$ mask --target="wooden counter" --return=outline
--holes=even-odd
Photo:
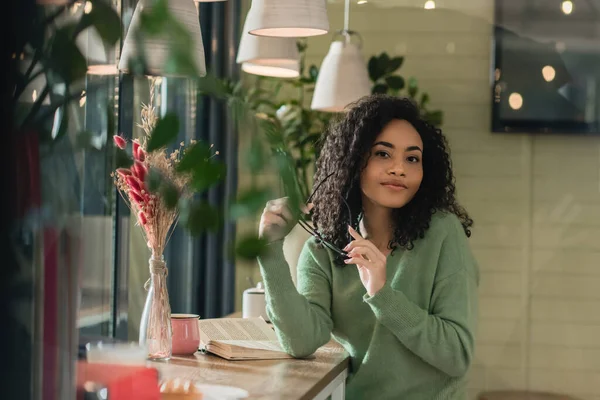
[[[178,378],[194,380],[201,383],[234,386],[247,390],[250,394],[249,399],[325,399],[331,395],[333,400],[343,400],[345,395],[345,383],[349,362],[349,356],[339,344],[333,340],[319,349],[311,358],[303,359],[265,360],[243,361],[229,361],[214,355],[197,353],[193,356],[173,356],[168,362],[153,362],[152,366],[159,370],[162,379],[171,379]]]

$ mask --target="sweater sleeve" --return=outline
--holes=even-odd
[[[295,357],[305,357],[311,355],[321,346],[330,340],[333,327],[330,310],[331,300],[331,290],[330,277],[324,271],[320,264],[327,263],[328,257],[318,257],[311,239],[305,245],[299,258],[297,288],[294,285],[289,268],[283,253],[283,240],[270,244],[269,254],[264,257],[259,257],[259,264],[265,287],[267,307],[267,313],[275,328],[279,341],[286,352]]]
[[[409,299],[400,291],[393,289],[388,282],[372,297],[365,295],[365,300],[370,306],[379,321],[393,333],[404,346],[431,365],[452,377],[460,377],[466,373],[473,357],[474,345],[474,334],[476,330],[478,310],[478,296],[477,292],[478,280],[477,266],[468,248],[466,236],[462,233],[455,233],[446,237],[441,249],[437,271],[453,271],[441,277],[434,284],[430,310],[423,309]]]

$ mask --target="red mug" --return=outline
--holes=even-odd
[[[200,336],[198,324],[199,315],[191,314],[171,314],[172,334],[172,353],[175,355],[192,355],[198,350],[200,342]]]

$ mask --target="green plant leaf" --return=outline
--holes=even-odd
[[[375,94],[385,94],[387,93],[389,88],[388,87],[386,84],[376,84],[372,89],[372,93]]]
[[[184,50],[178,47],[170,49],[170,54],[164,67],[167,75],[190,77],[195,77],[199,75],[198,72],[197,67],[191,53],[188,49]]]
[[[167,181],[163,181],[159,192],[162,199],[167,209],[173,209],[177,206],[179,199],[180,194],[176,187],[172,183]]]
[[[211,162],[196,167],[193,171],[190,186],[197,191],[204,191],[220,181],[226,176],[226,168],[224,164],[220,162]]]
[[[170,20],[164,17],[169,14],[167,2],[163,0],[155,0],[152,9],[145,8],[141,15],[141,19],[140,30],[145,33],[152,35],[158,34],[162,32]]]
[[[410,77],[408,83],[408,92],[410,97],[413,98],[415,97],[418,91],[418,83],[415,77]]]
[[[116,152],[115,161],[116,168],[129,168],[133,163],[133,159],[123,150],[117,147],[115,149]]]
[[[296,168],[301,169],[303,169],[312,162],[312,159],[304,158],[306,159],[297,159],[295,165],[296,163]]]
[[[299,146],[302,147],[308,145],[313,148],[316,147],[317,143],[321,140],[321,133],[312,133],[314,134],[310,134],[304,138],[299,142]]]
[[[147,146],[147,151],[152,152],[165,147],[177,138],[179,131],[179,120],[176,114],[172,113],[168,113],[163,117],[158,120],[154,130],[150,135]]]
[[[300,214],[300,207],[303,202],[296,172],[294,158],[289,153],[282,149],[277,149],[275,152],[275,158],[276,158],[279,171],[279,175],[282,181],[284,191],[288,198],[288,204],[296,219]]]
[[[384,71],[387,70],[387,67],[390,62],[390,58],[388,54],[386,52],[382,52],[379,56],[378,58],[380,63],[380,65]]]
[[[299,77],[297,81],[293,82],[292,85],[299,88],[300,87],[304,85],[306,85],[314,83],[314,82],[311,78],[307,77]]]
[[[318,75],[319,71],[317,67],[315,65],[311,65],[309,69],[309,75],[311,79],[311,82],[316,82]]]
[[[49,63],[50,69],[56,73],[66,82],[72,83],[85,77],[87,72],[87,63],[85,58],[80,51],[72,37],[72,30],[73,26],[66,26],[60,29],[55,33],[54,40],[52,44]]]
[[[375,82],[380,79],[382,75],[378,66],[378,58],[374,56],[371,56],[368,62],[368,70],[370,79],[374,82]]]
[[[237,242],[235,250],[235,254],[240,257],[247,260],[253,260],[260,256],[266,254],[268,243],[265,239],[259,238],[255,235],[251,235],[242,238]]]
[[[207,144],[202,141],[199,141],[194,144],[186,148],[181,159],[178,164],[176,169],[180,172],[184,172],[191,171],[199,165],[203,165],[209,162],[208,160],[210,156],[210,148]]]
[[[241,193],[235,203],[231,205],[229,213],[230,219],[235,220],[246,217],[255,215],[264,208],[266,203],[272,198],[271,190],[258,188],[252,188]]]
[[[296,43],[297,48],[299,53],[301,53],[305,51],[307,47],[307,45],[306,41],[297,40]]]
[[[191,187],[198,191],[202,191],[210,187],[220,181],[225,175],[226,170],[225,165],[221,162],[212,158],[211,153],[211,148],[203,142],[199,141],[186,149],[183,156],[179,162],[176,169],[179,172],[191,173]]]
[[[195,62],[194,54],[190,50],[194,45],[190,32],[187,30],[179,23],[172,21],[169,25],[167,32],[168,32],[172,43],[165,68],[168,74],[179,76],[183,76],[196,78],[199,76],[198,67]]]
[[[388,66],[387,73],[390,74],[394,73],[397,70],[402,66],[404,59],[404,57],[400,56],[399,57],[395,57],[390,60]]]
[[[403,77],[395,75],[391,75],[386,77],[385,80],[387,84],[391,89],[396,90],[400,90],[404,88],[405,86],[405,81]]]
[[[266,156],[265,156],[262,144],[257,137],[253,138],[250,146],[250,150],[247,157],[247,164],[252,174],[255,174],[263,170],[266,163]]]
[[[29,36],[31,46],[35,49],[41,50],[44,46],[45,36],[45,29],[47,26],[44,22],[39,24],[23,24],[24,26],[20,28],[24,28]],[[16,37],[21,37],[20,35]]]
[[[267,99],[260,99],[255,102],[252,108],[255,109],[256,109],[260,108],[258,107],[263,105],[271,109],[271,111],[274,111],[278,109],[280,107],[275,103]]]
[[[198,85],[198,89],[199,93],[207,96],[211,96],[215,97],[219,99],[224,98],[227,92],[226,85],[225,87],[224,83],[214,76],[212,75],[207,75],[198,79],[197,78]]]
[[[429,96],[427,93],[423,93],[421,97],[420,103],[420,107],[422,108],[426,107],[429,102]]]
[[[221,212],[215,207],[203,201],[195,201],[189,205],[189,209],[184,214],[182,220],[183,225],[187,228],[191,235],[196,236],[208,230],[214,231],[220,227],[222,219]]]
[[[239,81],[233,85],[232,92],[233,95],[236,96],[240,96],[243,91],[243,85],[241,81]],[[254,90],[255,92],[256,90],[256,88],[251,88],[248,92],[249,95],[251,96]]]
[[[130,75],[139,76],[146,75],[147,65],[145,59],[142,55],[138,53],[129,59],[127,66]]]
[[[81,24],[88,26],[90,25],[94,27],[104,42],[112,46],[119,40],[122,30],[121,20],[118,14],[107,2],[100,0],[92,0],[92,8],[90,12],[81,16]]]
[[[157,193],[159,190],[162,184],[163,179],[161,173],[155,169],[151,167],[146,176],[145,182],[146,186],[151,193]]]

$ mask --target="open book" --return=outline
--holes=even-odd
[[[229,360],[247,360],[292,358],[281,347],[271,326],[261,318],[221,318],[217,319],[207,319],[198,321],[200,333],[200,349],[213,353]]]

